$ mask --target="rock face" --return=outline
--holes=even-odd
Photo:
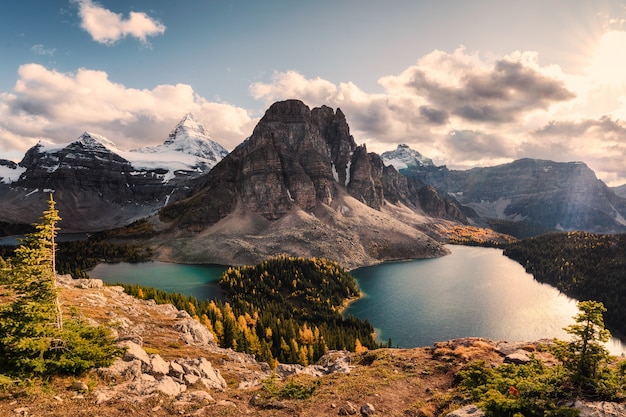
[[[163,242],[169,260],[189,262],[253,263],[278,253],[331,258],[349,267],[373,263],[382,260],[437,256],[445,253],[439,244],[418,231],[419,225],[434,221],[425,215],[418,192],[418,181],[405,178],[392,167],[386,167],[380,157],[355,143],[343,113],[325,106],[311,110],[300,100],[289,100],[272,104],[250,136],[204,176],[196,181],[196,186],[188,198],[163,208],[158,215],[180,237],[180,230],[196,233],[185,253],[176,254],[180,245]],[[449,213],[445,209],[439,212],[447,219]],[[203,248],[193,254],[189,247]]]
[[[168,221],[176,219],[178,224],[193,229],[202,229],[218,221],[238,208],[242,210],[257,213],[269,220],[278,220],[296,207],[306,212],[313,212],[320,204],[331,205],[341,188],[354,198],[377,211],[384,205],[386,196],[394,203],[400,202],[418,210],[422,209],[416,181],[410,183],[395,170],[386,168],[382,158],[376,154],[367,152],[365,145],[357,146],[349,131],[345,116],[340,109],[335,111],[325,106],[311,110],[299,100],[288,100],[271,105],[248,139],[234,150],[201,181],[190,199],[162,210],[161,217]],[[448,216],[446,209],[432,212]],[[464,215],[457,210],[457,219],[465,220]]]
[[[211,140],[202,126],[190,115],[186,115],[162,145],[126,152],[119,149],[108,138],[86,131],[77,140],[66,145],[46,145],[41,143],[29,149],[19,165],[0,162],[0,220],[19,223],[32,223],[38,219],[49,193],[53,192],[63,219],[60,225],[64,230],[91,231],[121,226],[153,213],[165,205],[183,196],[190,181],[209,170],[227,154],[226,150]]]
[[[602,233],[625,232],[626,228],[626,199],[620,197],[596,177],[595,173],[585,164],[581,162],[561,163],[547,160],[521,159],[508,164],[484,168],[475,168],[465,171],[448,170],[445,166],[438,167],[414,164],[400,171],[407,176],[417,178],[454,197],[459,203],[472,209],[483,219],[496,219],[523,222],[556,230],[581,230]]]

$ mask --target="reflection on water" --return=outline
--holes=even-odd
[[[108,283],[115,283],[138,284],[145,287],[152,287],[169,292],[193,296],[200,300],[205,299],[222,299],[222,294],[217,283],[221,275],[227,267],[216,265],[188,265],[157,262],[147,262],[145,263],[129,263],[99,264],[88,273],[91,278],[98,278]]]
[[[485,337],[496,340],[529,341],[555,337],[569,341],[569,335],[563,331],[564,327],[573,323],[573,316],[578,313],[575,300],[565,296],[552,287],[539,283],[517,263],[502,255],[502,250],[486,248],[450,246],[451,254],[442,258],[382,264],[353,271],[365,296],[351,305],[345,312],[363,319],[367,319],[377,328],[380,341],[386,341],[391,338],[394,346],[407,347],[431,345],[435,342],[468,336]],[[622,354],[626,349],[616,338],[609,345],[609,350],[614,354]]]

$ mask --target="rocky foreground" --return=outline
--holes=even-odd
[[[329,351],[317,364],[308,366],[281,364],[273,372],[266,363],[259,363],[251,356],[218,347],[209,331],[186,313],[171,306],[136,299],[125,294],[121,287],[103,287],[100,280],[73,280],[68,277],[59,277],[64,307],[77,306],[86,319],[112,327],[120,344],[127,347],[125,355],[108,368],[96,370],[79,378],[56,378],[42,389],[30,388],[0,396],[0,416],[89,416],[110,417],[130,414],[158,416],[336,416],[340,415],[429,416],[482,416],[482,412],[454,391],[454,374],[465,364],[478,358],[496,365],[505,362],[520,363],[529,360],[530,352],[548,363],[554,359],[534,343],[497,342],[485,339],[469,338],[438,343],[431,347],[408,349],[381,349],[361,353]],[[626,416],[626,406],[612,403],[577,403],[573,405],[581,411],[581,416]],[[307,391],[313,394],[308,398],[300,399],[286,393]]]

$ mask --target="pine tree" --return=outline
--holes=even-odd
[[[54,201],[50,195],[48,210],[44,211],[41,223],[35,225],[36,231],[25,236],[15,251],[15,256],[11,261],[7,270],[5,280],[15,300],[0,309],[0,364],[39,373],[45,371],[45,353],[61,344],[59,338],[62,322],[55,283],[54,258],[54,238],[57,230],[56,223],[60,218],[54,206]]]
[[[36,231],[25,236],[15,251],[15,256],[2,267],[2,280],[9,290],[10,302],[0,306],[0,371],[19,375],[39,375],[57,373],[80,373],[92,367],[109,365],[122,351],[116,346],[107,329],[101,326],[93,327],[83,322],[79,315],[64,326],[55,275],[55,239],[58,229],[55,224],[61,219],[55,207],[55,202],[50,194],[48,210],[44,211],[40,223],[35,225]]]
[[[602,362],[608,359],[609,353],[604,345],[610,338],[611,334],[604,326],[603,314],[606,310],[603,303],[594,301],[582,301],[577,304],[580,312],[574,318],[576,323],[566,327],[565,331],[573,336],[573,340],[569,342],[558,341],[554,349],[554,353],[563,363],[569,374],[571,381],[581,394],[581,390],[594,391]]]

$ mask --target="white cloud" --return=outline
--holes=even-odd
[[[88,32],[96,42],[108,45],[112,45],[127,36],[133,36],[140,40],[143,44],[147,44],[147,37],[163,34],[166,30],[166,26],[142,12],[130,12],[126,19],[121,15],[104,8],[91,0],[75,0],[79,8],[79,15],[81,19],[81,28]]]
[[[235,147],[250,134],[256,121],[249,116],[245,109],[223,103],[212,103],[196,94],[191,86],[184,84],[160,85],[150,89],[133,89],[110,80],[107,73],[83,68],[71,73],[64,73],[48,69],[38,64],[26,64],[18,69],[18,79],[13,90],[0,95],[0,136],[4,137],[0,145],[0,151],[16,148],[24,151],[41,139],[48,139],[57,143],[65,143],[76,139],[83,131],[87,130],[104,135],[117,144],[120,149],[128,149],[163,143],[169,132],[187,112],[192,112],[206,128],[214,139],[228,149]]]

